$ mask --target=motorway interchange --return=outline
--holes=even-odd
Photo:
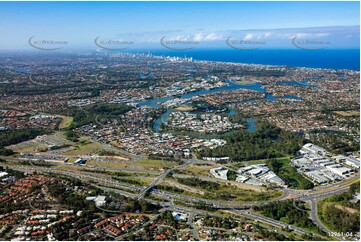
[[[271,201],[257,202],[229,202],[195,197],[164,191],[160,191],[152,188],[158,184],[175,170],[184,168],[192,164],[199,164],[210,163],[202,160],[192,159],[186,159],[183,164],[169,168],[158,176],[148,185],[144,187],[117,181],[92,173],[75,170],[68,171],[63,169],[56,168],[56,166],[47,167],[37,166],[30,162],[30,166],[25,167],[23,166],[11,165],[11,168],[19,171],[28,172],[34,171],[39,172],[60,174],[78,179],[87,182],[97,182],[97,187],[107,191],[115,192],[124,196],[146,200],[155,204],[160,202],[150,198],[145,194],[150,194],[151,196],[169,202],[161,202],[160,205],[165,209],[182,212],[190,214],[189,224],[193,234],[196,234],[195,227],[191,226],[193,214],[205,214],[207,211],[196,209],[191,206],[199,202],[203,202],[208,206],[229,212],[255,221],[259,221],[277,228],[282,229],[286,228],[300,235],[309,235],[310,233],[300,228],[286,224],[276,220],[257,214],[253,213],[248,210],[253,207],[269,203]],[[311,191],[303,191],[286,188],[282,188],[283,195],[275,200],[296,199],[301,200],[308,203],[310,208],[310,217],[317,226],[323,231],[329,234],[329,232],[318,218],[317,213],[317,200],[347,191],[349,188],[350,180],[355,179],[355,177],[342,181],[335,185],[318,187]],[[182,205],[174,204],[174,200],[183,201],[181,203],[191,205],[188,207]],[[14,162],[19,161],[17,158],[13,158],[3,157]],[[140,158],[140,155],[130,157],[134,160]],[[344,238],[333,236],[340,241]],[[118,151],[114,146],[110,149]]]

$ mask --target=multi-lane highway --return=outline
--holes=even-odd
[[[297,227],[289,225],[285,223],[267,217],[252,213],[248,211],[242,210],[236,210],[232,209],[231,212],[256,221],[260,221],[271,225],[275,227],[282,228],[287,228],[299,234],[304,235],[306,235],[310,233],[306,231]]]
[[[151,190],[154,186],[160,182],[171,173],[175,170],[184,168],[194,162],[193,160],[189,160],[184,163],[184,164],[174,167],[173,167],[169,169],[159,176],[150,184],[145,188],[141,191],[138,197],[140,199],[144,197],[147,192]]]
[[[117,181],[110,179],[103,174],[84,172],[86,171],[70,171],[53,167],[31,166],[22,166],[10,165],[13,169],[25,172],[34,171],[39,172],[59,174],[72,177],[91,183],[97,182],[95,185],[104,190],[113,191],[125,196],[134,198],[143,199],[146,193],[149,192],[154,196],[165,200],[176,199],[193,204],[200,202],[205,203],[216,208],[229,210],[232,212],[245,217],[263,222],[279,228],[288,228],[300,234],[307,234],[307,232],[301,229],[260,215],[255,214],[243,210],[256,206],[262,205],[270,202],[271,201],[257,202],[233,202],[200,198],[164,191],[153,190],[151,189],[175,170],[183,168],[191,164],[198,163],[208,163],[203,161],[195,159],[190,159],[181,165],[169,169],[152,181],[152,183],[145,187],[138,186]],[[331,187],[320,188],[314,191],[302,191],[283,188],[284,195],[276,200],[281,200],[293,198],[297,198],[303,201],[310,203],[310,216],[317,226],[327,233],[329,232],[319,220],[317,214],[317,208],[316,204],[317,200],[347,191],[349,188],[349,182],[344,182],[339,185]],[[173,204],[171,208],[195,213],[198,210],[187,210]],[[17,161],[16,157],[10,160]],[[343,239],[339,237],[334,237],[339,240]],[[145,199],[151,201],[153,200]]]
[[[335,238],[339,240],[344,240],[343,238],[338,236],[327,229],[319,219],[317,211],[317,199],[315,198],[310,200],[309,199],[310,209],[310,217],[313,222],[323,231],[327,234],[330,235],[331,235]]]

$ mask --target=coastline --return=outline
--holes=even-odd
[[[214,60],[213,55],[211,60],[199,52],[204,51],[207,55],[210,52],[214,52],[214,53],[223,51],[227,52],[231,54],[240,53],[241,51],[231,53],[229,50],[223,49],[201,49],[195,52],[193,51],[179,53],[175,52],[158,49],[152,50],[136,50],[122,53],[137,54],[142,54],[146,55],[151,54],[155,57],[184,58],[192,58],[193,63],[226,64],[237,65],[237,66],[241,65],[269,67],[273,67],[280,68],[284,67],[308,69],[323,70],[348,71],[355,71],[360,72],[360,65],[350,64],[347,68],[341,66],[337,68],[332,66],[326,67],[317,67],[305,66],[305,63],[296,65],[295,63],[283,64],[273,63],[275,64],[263,63],[254,63],[257,61],[251,61],[247,62],[243,61],[236,61],[232,60],[228,61],[220,60]],[[320,51],[317,56],[321,53],[324,57],[317,59],[317,65],[319,63],[325,64],[326,63],[330,63],[329,56],[331,54],[344,52],[352,52],[352,54],[355,54],[355,59],[351,58],[352,61],[349,63],[355,63],[359,62],[360,49],[329,49]],[[291,54],[288,56],[284,56],[290,59],[292,59],[297,62],[303,60],[303,62],[309,63],[311,61],[316,65],[316,60],[314,60],[313,52],[307,59],[303,57],[310,52],[303,52],[302,50],[286,49],[266,49],[264,50],[258,50],[258,52],[263,51],[269,52],[276,51],[285,52],[300,51],[295,55]],[[338,61],[339,66],[344,64],[341,60],[350,59],[349,53],[342,58],[342,56],[334,56],[335,61]],[[229,59],[233,59],[235,58],[228,58],[231,56],[224,55]],[[263,55],[269,58],[272,56],[270,55]],[[304,55],[302,58],[299,55],[300,53]],[[260,54],[259,58],[263,57]],[[358,57],[356,60],[356,56]]]

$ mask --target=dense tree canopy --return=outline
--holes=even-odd
[[[360,192],[360,185],[358,182],[351,185],[349,191],[340,194],[334,195],[322,201],[319,205],[319,209],[320,217],[324,223],[334,231],[341,232],[345,233],[348,232],[356,233],[360,231],[360,202],[352,202],[352,199],[355,193]]]
[[[249,133],[243,130],[238,131],[225,136],[227,143],[226,145],[218,147],[215,149],[207,149],[199,152],[199,157],[219,157],[228,156],[231,160],[236,161],[254,160],[259,159],[272,158],[295,154],[299,150],[300,146],[303,142],[303,139],[295,133],[284,131],[267,123],[259,123],[256,133]]]
[[[71,115],[73,117],[73,121],[69,129],[71,129],[85,125],[90,123],[94,123],[96,120],[99,122],[109,121],[111,119],[119,119],[119,115],[120,115],[132,109],[130,106],[123,104],[108,104],[105,103],[101,104],[97,104],[89,105],[83,108],[79,108],[73,107],[69,109],[67,114]]]
[[[43,129],[39,128],[35,128],[33,129],[19,129],[9,130],[4,132],[0,132],[0,148],[10,145],[15,144],[32,139],[38,136],[39,135],[50,133],[50,131]]]
[[[285,223],[297,226],[297,227],[313,229],[317,229],[317,227],[309,218],[309,214],[305,211],[301,211],[306,209],[303,202],[290,200],[280,202],[280,201],[270,203],[255,209],[260,210],[262,214],[273,219],[278,220]]]

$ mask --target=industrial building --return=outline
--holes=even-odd
[[[309,143],[303,146],[303,148],[299,151],[301,155],[295,158],[291,159],[291,164],[298,169],[296,170],[311,179],[317,184],[324,184],[326,183],[344,179],[346,177],[351,175],[353,171],[350,167],[358,169],[359,167],[359,162],[358,160],[341,155],[333,156],[330,158],[326,157],[326,154],[329,155],[329,152],[321,147]]]
[[[306,153],[310,153],[312,154],[325,156],[327,154],[327,150],[311,143],[307,143],[309,144],[305,144],[301,150],[302,151]]]
[[[211,168],[210,173],[213,175],[217,178],[227,180],[227,176],[228,170],[223,168],[224,167],[218,167],[213,169],[212,170]]]
[[[356,159],[351,157],[347,157],[342,155],[336,155],[338,156],[333,156],[332,159],[333,159],[340,163],[344,163],[346,165],[356,169],[360,169],[360,161]]]
[[[327,169],[331,170],[331,171],[340,176],[345,177],[351,173],[352,171],[351,169],[341,166],[343,165],[335,164],[337,165],[327,166]]]
[[[324,176],[320,171],[316,170],[315,171],[305,172],[305,175],[311,178],[313,181],[318,183],[319,184],[324,184],[329,182],[329,180],[325,177]]]

